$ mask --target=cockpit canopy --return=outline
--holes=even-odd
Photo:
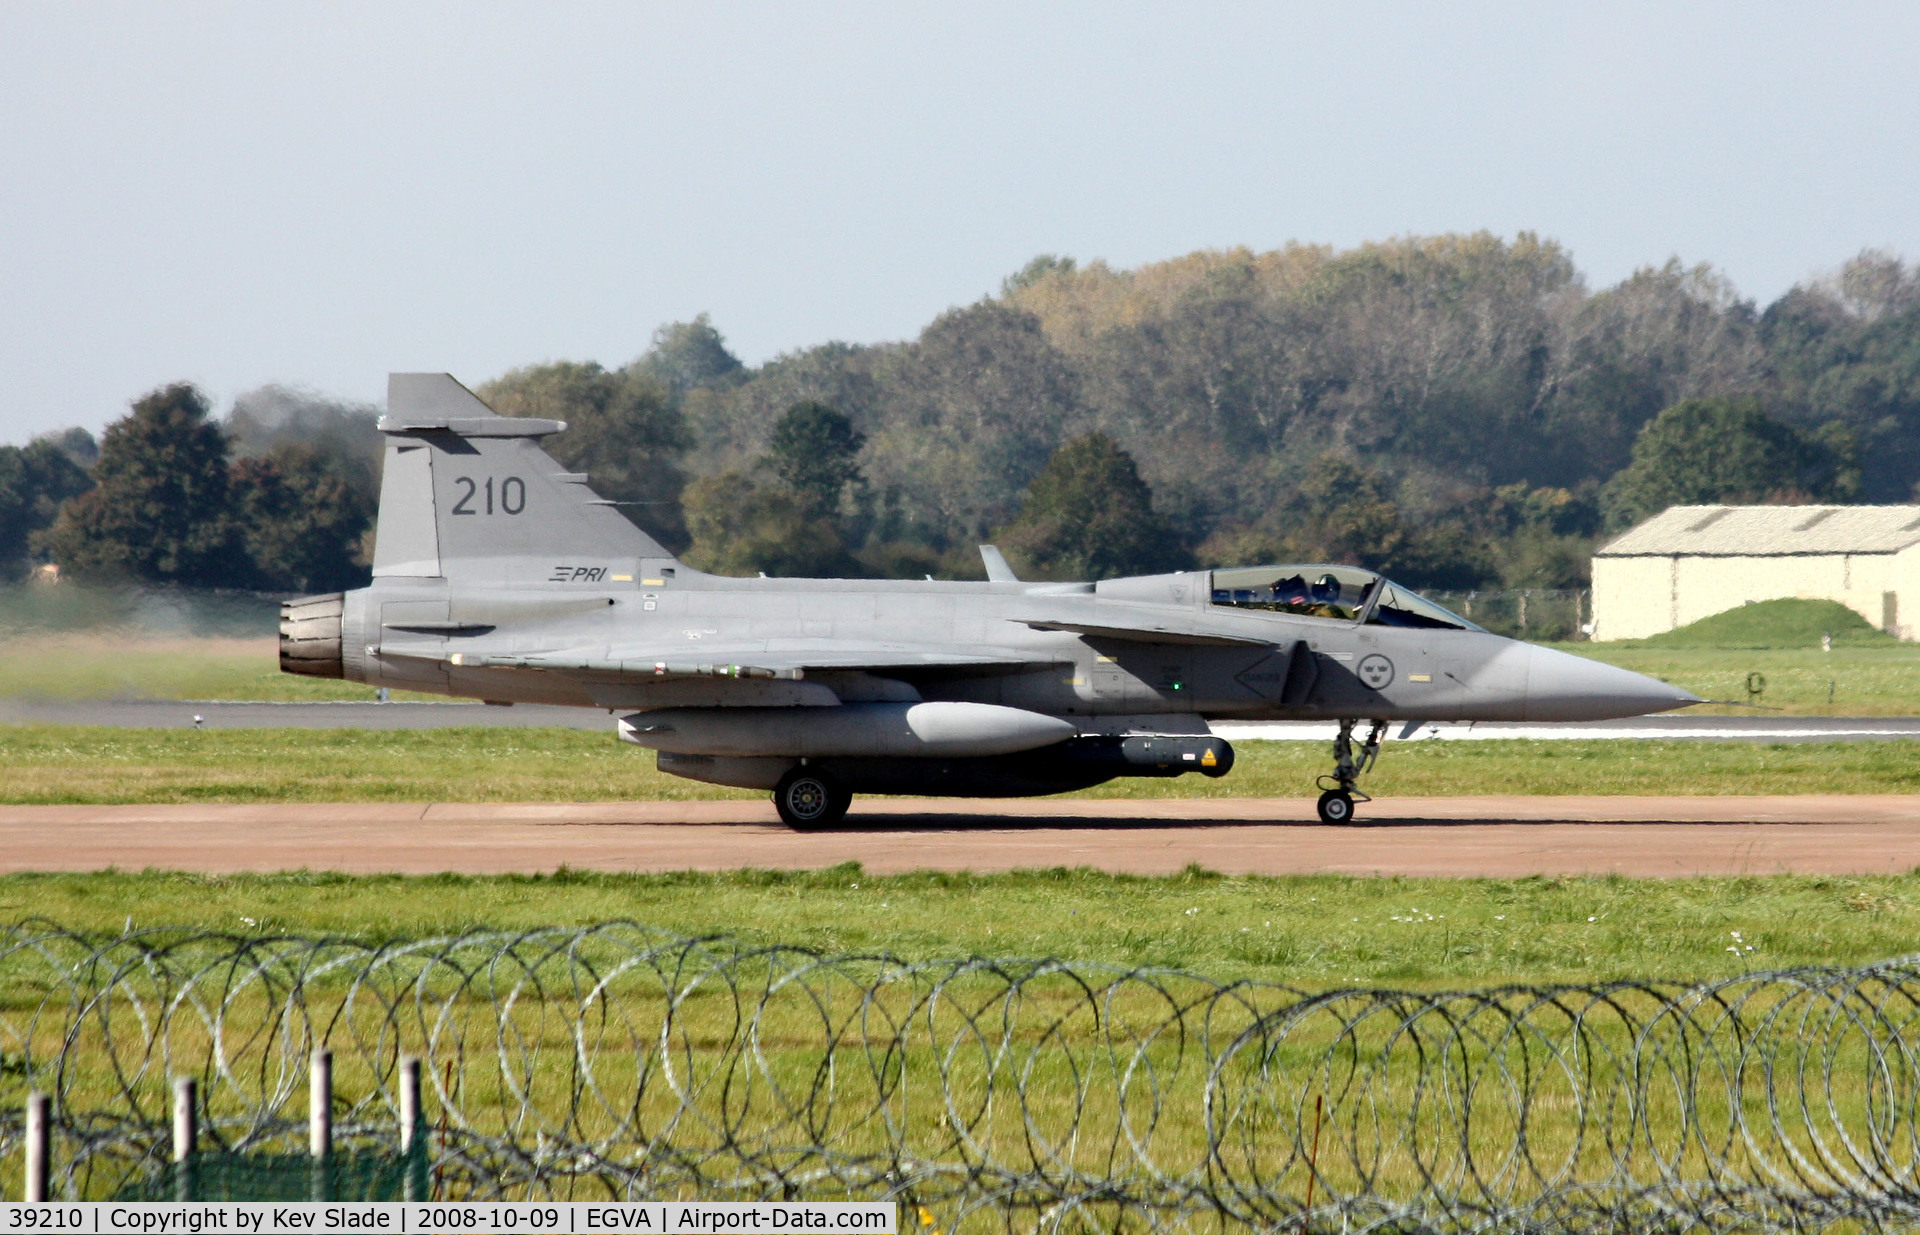
[[[1318,565],[1294,565],[1239,568],[1212,571],[1212,601],[1216,604],[1351,621],[1360,617],[1381,582],[1379,575],[1353,567]]]
[[[1376,573],[1352,566],[1316,564],[1265,566],[1211,571],[1211,599],[1214,604],[1377,625],[1478,631],[1482,628]]]

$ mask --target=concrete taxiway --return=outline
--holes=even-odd
[[[0,807],[0,872],[162,868],[219,873],[307,868],[362,873],[543,873],[561,866],[611,871],[727,870],[744,867],[811,869],[857,860],[874,872],[1082,867],[1141,874],[1174,873],[1193,863],[1232,875],[1322,874],[1503,877],[1564,874],[1655,876],[1902,873],[1920,867],[1920,795],[1812,795],[1787,797],[1487,797],[1377,800],[1364,808],[1363,822],[1342,827],[1320,826],[1307,799],[1245,799],[1166,801],[867,799],[835,830],[800,835],[781,827],[767,801],[574,804],[325,804]]]

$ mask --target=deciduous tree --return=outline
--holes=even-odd
[[[52,524],[63,502],[86,491],[93,483],[89,475],[56,439],[40,438],[23,447],[0,446],[0,570],[16,569],[30,558],[32,537]]]
[[[640,371],[609,372],[596,363],[559,362],[514,370],[477,390],[480,397],[501,414],[564,420],[569,428],[544,442],[544,448],[567,467],[589,474],[596,493],[617,503],[630,520],[674,551],[690,543],[679,500],[687,479],[679,464],[689,441],[683,416],[663,385]]]
[[[295,443],[278,447],[264,455],[240,460],[232,468],[231,499],[260,586],[306,592],[342,590],[367,584],[369,563],[360,557],[361,546],[373,519],[374,503],[368,491],[350,471],[350,462],[319,446]]]
[[[1191,558],[1175,529],[1153,510],[1151,490],[1141,478],[1134,460],[1107,435],[1094,433],[1063,444],[1028,487],[1017,519],[997,536],[1000,544],[1038,578],[1095,579],[1182,569]]]
[[[1634,444],[1632,462],[1609,486],[1609,502],[1619,524],[1632,523],[1675,505],[1845,500],[1857,486],[1843,439],[1818,440],[1766,415],[1756,397],[1684,400],[1665,410],[1646,427]]]
[[[631,367],[679,394],[701,387],[725,383],[743,374],[743,364],[727,347],[723,336],[712,325],[708,313],[701,313],[691,321],[665,324],[655,331],[649,349]]]
[[[746,577],[760,572],[777,577],[839,577],[851,573],[853,565],[835,519],[814,512],[800,495],[783,485],[764,485],[736,471],[693,482],[686,491],[685,508],[694,543],[687,556],[692,565],[713,573]]]
[[[228,445],[223,432],[210,420],[207,400],[190,384],[178,383],[151,392],[134,403],[130,414],[106,428],[94,470],[95,487],[67,502],[44,542],[56,561],[74,572],[128,575],[143,580],[212,586],[244,586],[253,580],[240,526],[229,505]]]
[[[857,457],[866,441],[845,415],[822,403],[809,401],[795,404],[781,417],[771,436],[767,461],[775,475],[799,498],[813,516],[830,516],[838,511],[845,489],[862,478]]]

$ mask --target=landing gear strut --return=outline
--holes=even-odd
[[[1320,776],[1317,783],[1323,791],[1318,801],[1318,816],[1326,824],[1344,824],[1352,820],[1355,803],[1371,801],[1370,797],[1356,789],[1357,779],[1370,769],[1377,757],[1387,722],[1377,719],[1370,722],[1370,728],[1356,760],[1352,742],[1356,719],[1342,719],[1334,744],[1335,768],[1333,774]]]

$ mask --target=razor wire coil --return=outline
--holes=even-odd
[[[197,1078],[205,1152],[290,1158],[304,1138],[307,1059],[317,1045],[333,1050],[335,1139],[343,1155],[388,1153],[398,1137],[398,1059],[423,1059],[425,1140],[438,1196],[594,1199],[899,1199],[949,1230],[1675,1231],[1905,1229],[1920,1225],[1920,958],[1856,968],[1768,970],[1705,983],[1616,982],[1438,992],[1354,988],[1324,991],[1050,960],[965,959],[925,963],[679,936],[632,923],[392,942],[166,931],[95,937],[27,922],[0,930],[0,1163],[17,1172],[27,1090],[54,1095],[56,1192],[73,1198],[121,1195],[165,1171],[170,1079]]]

